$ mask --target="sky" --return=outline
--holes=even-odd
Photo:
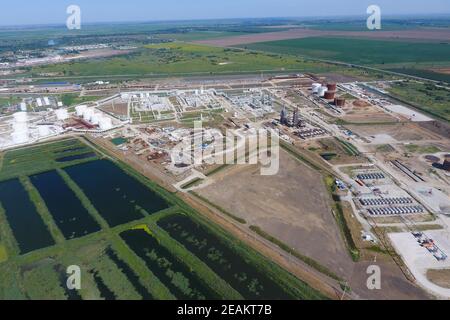
[[[0,0],[0,25],[62,24],[64,24],[67,18],[66,9],[70,4],[80,5],[83,23],[107,22],[182,20],[242,18],[277,17],[302,17],[343,16],[366,15],[366,10],[369,5],[375,4],[380,6],[383,14],[387,15],[432,14],[450,14],[450,0],[444,0],[69,0]]]

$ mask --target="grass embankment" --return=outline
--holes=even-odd
[[[196,178],[192,180],[181,186],[182,189],[188,189],[198,185],[202,183],[204,180],[200,178]]]
[[[332,196],[333,199],[332,206],[333,213],[345,242],[345,243],[350,255],[354,261],[358,261],[360,258],[360,252],[356,245],[349,227],[344,214],[341,201],[339,195],[336,194],[336,188],[335,179],[331,176],[325,176],[325,182],[328,190]]]
[[[343,146],[345,152],[350,156],[359,156],[360,154],[360,153],[356,147],[352,144],[348,142],[338,138],[335,139]]]

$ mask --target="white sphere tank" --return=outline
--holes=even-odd
[[[78,106],[75,108],[77,116],[80,117],[82,117],[84,112],[87,108],[87,106],[85,105],[82,105]]]

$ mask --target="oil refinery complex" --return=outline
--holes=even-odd
[[[183,142],[200,139],[200,143],[194,145],[193,153],[211,153],[225,143],[223,154],[234,154],[239,145],[245,145],[252,133],[265,129],[276,133],[281,145],[281,171],[285,170],[284,153],[294,155],[310,169],[316,169],[332,178],[333,191],[349,211],[350,224],[360,228],[351,230],[354,242],[363,246],[379,245],[394,250],[400,259],[408,278],[430,294],[440,298],[450,298],[450,288],[442,287],[427,276],[429,270],[450,269],[450,142],[448,126],[429,116],[390,98],[383,89],[393,83],[389,81],[369,82],[337,82],[313,75],[293,75],[255,80],[224,80],[219,83],[188,83],[183,86],[170,86],[116,91],[106,90],[100,100],[80,104],[69,108],[59,101],[57,95],[23,97],[12,110],[13,112],[0,118],[0,149],[6,150],[66,136],[87,135],[143,172],[150,171],[172,189],[189,196],[222,182],[222,173],[213,173],[222,168],[205,156],[201,162],[193,161],[192,154],[175,151]],[[201,122],[203,127],[200,133],[194,130],[195,122]],[[234,132],[234,138],[226,135],[228,131]]]

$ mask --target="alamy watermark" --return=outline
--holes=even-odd
[[[367,9],[367,14],[371,15],[367,18],[367,28],[370,30],[380,30],[381,28],[381,8],[377,5],[370,5]]]
[[[67,268],[66,272],[68,276],[66,284],[68,289],[71,290],[80,290],[81,288],[81,269],[80,267],[76,265],[72,265]]]
[[[375,265],[371,265],[367,268],[366,272],[369,276],[367,280],[367,288],[370,290],[381,290],[381,269],[379,266]]]
[[[69,15],[66,21],[66,25],[69,30],[80,30],[81,28],[81,8],[77,5],[71,5],[67,7],[66,12]]]
[[[279,131],[271,129],[226,130],[225,136],[219,129],[203,129],[201,120],[194,123],[194,129],[193,134],[185,138],[171,150],[172,164],[180,166],[198,166],[204,164],[214,165],[232,164],[243,165],[248,164],[261,164],[261,175],[276,175],[279,170]]]

